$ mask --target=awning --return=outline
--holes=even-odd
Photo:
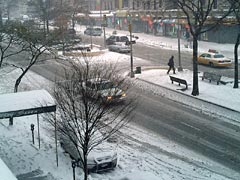
[[[171,24],[176,23],[176,19],[164,19],[162,22],[165,24]]]
[[[128,10],[119,10],[117,11],[116,12],[116,17],[127,17],[128,13],[129,13]]]
[[[56,114],[56,104],[52,96],[45,90],[35,90],[33,91],[28,91],[15,93],[5,94],[1,94],[0,97],[0,119],[9,118],[10,118],[9,123],[9,125],[13,125],[13,118],[16,117],[25,116],[30,115],[37,114],[37,119],[39,148],[40,150],[40,140],[39,119],[39,114],[42,113],[54,112],[55,130],[55,134],[56,156],[56,162],[58,167],[58,156],[57,145],[57,141]]]
[[[10,118],[23,116],[37,114],[51,112],[55,112],[56,110],[56,105],[54,100],[50,94],[45,90],[35,90],[33,91],[20,92],[16,93],[4,94],[0,95],[0,119],[6,118]]]
[[[17,180],[17,179],[11,171],[4,162],[0,159],[0,170],[1,180]]]

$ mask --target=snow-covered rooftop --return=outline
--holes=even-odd
[[[0,95],[0,118],[17,117],[24,115],[28,115],[33,114],[37,112],[39,113],[46,112],[50,112],[54,110],[50,109],[47,110],[43,108],[51,107],[56,108],[56,105],[53,98],[52,97],[46,90],[35,90],[33,91],[29,91],[16,93],[4,94]]]
[[[1,180],[17,180],[17,179],[6,165],[0,158],[0,172]]]

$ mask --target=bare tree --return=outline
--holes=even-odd
[[[87,180],[88,174],[88,156],[91,151],[107,139],[117,132],[117,131],[128,123],[130,119],[127,118],[134,108],[135,100],[129,97],[125,98],[124,103],[113,104],[113,102],[106,99],[98,92],[104,85],[104,79],[107,79],[114,83],[113,89],[106,90],[105,93],[113,95],[113,94],[118,95],[120,88],[125,90],[129,88],[129,83],[127,83],[127,79],[117,74],[114,67],[110,65],[91,64],[86,59],[84,62],[80,62],[77,64],[72,63],[68,70],[67,68],[64,81],[55,83],[54,96],[57,103],[59,118],[57,125],[58,133],[69,140],[77,151],[80,158],[79,160],[84,173],[84,180]],[[92,80],[98,81],[98,85],[91,89],[87,89],[86,84]],[[48,121],[54,126],[54,119],[49,117]]]
[[[4,59],[6,59],[12,56],[19,54],[24,51],[25,51],[27,47],[26,46],[23,42],[23,40],[16,34],[18,34],[17,30],[20,25],[19,23],[12,23],[10,24],[9,23],[2,25],[0,28],[0,68],[1,68],[4,61]]]
[[[201,0],[174,0],[180,9],[186,16],[188,24],[190,28],[190,32],[193,38],[193,86],[192,95],[195,96],[199,95],[198,74],[198,65],[197,61],[198,51],[198,40],[201,34],[206,32],[212,29],[218,25],[224,18],[232,12],[232,10],[233,4],[232,4],[228,7],[220,12],[220,15],[215,16],[213,13],[213,9],[215,5],[216,1],[217,0],[205,0],[207,1]],[[207,22],[211,22],[210,26],[207,27],[205,26]],[[226,0],[225,3],[229,4]]]
[[[73,30],[75,28],[76,18],[77,20],[76,16],[79,12],[80,13],[88,14],[88,6],[87,1],[83,0],[74,0],[71,6],[70,5],[71,9],[70,7],[69,11],[71,14],[71,18],[72,26]]]
[[[40,32],[42,31],[37,32],[33,32],[29,27],[25,26],[20,26],[18,30],[18,37],[22,39],[25,48],[24,50],[27,56],[29,56],[29,59],[26,59],[26,64],[23,65],[10,63],[9,64],[16,67],[21,69],[23,71],[22,72],[16,80],[14,87],[14,92],[17,92],[22,79],[34,64],[36,64],[39,59],[40,56],[44,54],[44,52],[48,51],[48,53],[51,53],[51,49],[49,47],[48,49],[48,44],[50,44],[53,39],[52,40],[50,36],[47,40],[45,37],[45,33]]]

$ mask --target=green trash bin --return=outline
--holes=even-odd
[[[136,67],[136,69],[135,73],[137,74],[141,74],[141,67]]]

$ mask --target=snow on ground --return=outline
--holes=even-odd
[[[142,128],[138,127],[134,124],[131,124],[121,131],[127,136],[121,138],[117,144],[119,157],[118,165],[116,169],[107,173],[90,175],[90,180],[133,180],[137,179],[148,180],[166,180],[175,179],[179,180],[186,179],[224,180],[229,179],[237,179],[239,174],[219,164],[185,148],[163,137],[153,134]],[[68,180],[72,178],[71,159],[67,156],[59,146],[59,167],[56,167],[55,158],[54,140],[47,128],[49,125],[40,118],[41,145],[41,149],[38,151],[38,144],[32,146],[31,138],[30,123],[36,123],[36,116],[29,116],[27,117],[15,118],[13,127],[8,127],[8,120],[0,120],[0,157],[12,171],[16,175],[18,175],[36,170],[40,170],[42,174],[59,180]],[[222,103],[227,106],[231,104],[231,108],[238,110],[237,104],[240,100],[232,97],[239,97],[239,90],[233,91],[231,86],[225,85],[217,85],[213,83],[205,82],[201,82],[200,87],[200,97],[209,98],[218,103]],[[172,85],[165,70],[160,69],[144,71],[140,75],[136,75],[136,81],[140,84],[149,89],[150,85],[154,93],[158,91],[158,86],[144,82],[144,80],[149,81],[174,90],[179,89],[177,85]],[[52,83],[32,72],[30,72],[24,79],[20,87],[20,91],[46,88],[50,91]],[[4,68],[1,72],[0,85],[0,93],[8,93],[13,91],[14,80],[20,71],[8,68]],[[117,58],[119,62],[123,63],[128,60],[129,56],[110,52],[106,52],[103,56],[105,57],[105,61],[109,60],[111,62]],[[182,73],[176,72],[178,76],[183,76],[190,82],[191,72],[186,70]],[[230,94],[228,101],[224,101],[224,94]],[[83,173],[78,169],[76,174],[80,176]],[[182,93],[190,93],[191,87],[190,89]],[[169,90],[163,89],[166,93],[170,94]],[[216,99],[216,92],[221,92]],[[218,101],[218,97],[223,99]]]
[[[120,138],[117,145],[119,157],[118,165],[115,170],[100,174],[90,174],[90,180],[174,180],[200,180],[217,180],[238,179],[240,174],[229,169],[203,156],[189,150],[163,137],[159,136],[139,127],[135,124],[132,124],[121,130],[126,136]],[[67,180],[72,179],[72,174],[71,161],[68,155],[59,147],[59,167],[56,167],[55,157],[54,140],[51,132],[47,129],[48,125],[41,116],[40,121],[41,147],[39,151],[38,144],[32,145],[30,126],[31,122],[36,124],[36,116],[26,116],[28,117],[15,118],[13,127],[8,127],[8,120],[0,120],[0,157],[16,176],[33,171],[41,172],[39,176],[48,176],[49,180]],[[171,99],[185,103],[194,108],[200,109],[206,112],[213,113],[213,110],[216,114],[225,113],[220,110],[205,106],[203,102],[189,96],[191,93],[192,85],[185,91],[179,91],[180,87],[176,84],[171,84],[169,77],[166,73],[166,69],[142,70],[142,74],[136,75],[135,84],[142,88],[158,95],[164,96]],[[199,80],[200,94],[197,98],[210,101],[217,104],[239,111],[240,94],[239,89],[233,89],[232,84],[220,85],[206,81]],[[43,87],[51,93],[52,83],[40,76],[32,72],[29,72],[24,78],[18,90],[22,91],[42,89]],[[0,73],[0,94],[9,93],[13,92],[15,80],[20,71],[13,68],[3,67]],[[138,33],[139,38],[138,42],[153,46],[176,50],[176,39],[172,38],[160,37]],[[119,64],[129,63],[129,55],[125,55],[106,51],[101,57],[94,57],[93,60],[98,61],[102,59],[101,63],[109,62]],[[214,43],[199,42],[200,51],[205,51],[212,48],[225,52],[226,55],[231,54],[233,45],[225,45]],[[185,78],[189,84],[192,84],[192,71],[185,70],[182,72],[177,72],[176,76]],[[240,121],[238,112],[234,117],[233,112],[228,118]],[[186,42],[182,41],[182,50],[191,52],[191,49],[183,47]],[[78,179],[83,174],[79,168],[77,171]],[[107,28],[107,35],[111,34],[113,29]],[[142,58],[137,58],[138,61],[146,62]],[[123,33],[127,34],[125,30],[118,33]],[[86,28],[80,27],[82,31]],[[0,179],[2,180],[2,174],[0,174]],[[0,165],[0,169],[4,166]]]

